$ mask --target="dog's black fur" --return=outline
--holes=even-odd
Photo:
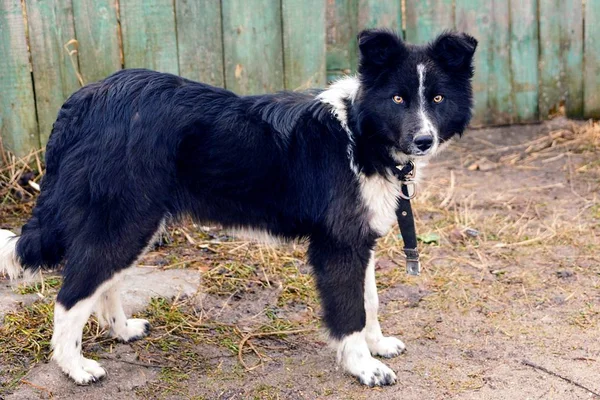
[[[314,268],[317,285],[322,298],[325,322],[335,339],[363,329],[366,320],[363,299],[365,269],[379,233],[370,228],[368,210],[362,198],[358,175],[384,174],[398,162],[392,154],[412,155],[418,109],[411,107],[418,80],[414,70],[419,62],[428,66],[428,97],[442,92],[446,100],[427,111],[439,129],[441,142],[463,132],[471,117],[472,97],[471,92],[472,58],[477,42],[465,34],[446,33],[429,45],[418,47],[404,44],[396,35],[383,31],[365,31],[359,37],[360,57],[360,88],[354,100],[346,99],[348,132],[332,112],[332,108],[315,97],[319,92],[274,94],[242,97],[229,91],[168,74],[138,69],[120,71],[100,82],[88,85],[71,96],[59,112],[46,151],[46,170],[37,204],[17,243],[17,255],[24,267],[54,266],[65,259],[63,285],[56,300],[67,309],[89,296],[117,271],[130,267],[150,242],[164,218],[190,215],[198,221],[218,222],[224,226],[260,229],[285,239],[302,238],[309,239],[309,259]],[[390,101],[395,94],[406,99],[402,106]]]

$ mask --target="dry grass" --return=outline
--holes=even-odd
[[[0,139],[0,222],[0,229],[6,223],[8,227],[14,221],[18,221],[31,210],[32,202],[39,190],[39,183],[42,176],[38,171],[43,171],[41,158],[42,150],[32,152],[24,158],[19,158],[14,155],[3,147],[1,136]]]

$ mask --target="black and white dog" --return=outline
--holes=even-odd
[[[46,150],[46,172],[33,214],[18,237],[0,230],[0,271],[13,278],[26,269],[55,266],[64,260],[63,283],[57,298],[54,317],[53,359],[77,384],[86,384],[103,377],[106,371],[95,361],[81,356],[82,329],[93,311],[115,337],[126,342],[143,337],[150,330],[147,320],[126,318],[120,301],[119,284],[124,272],[137,261],[167,218],[188,215],[201,222],[217,222],[228,228],[266,233],[283,239],[308,238],[308,258],[314,269],[326,325],[337,346],[338,358],[344,369],[367,385],[388,385],[397,381],[393,371],[373,356],[394,357],[406,348],[397,338],[383,336],[377,319],[378,303],[374,267],[375,240],[385,234],[394,222],[400,183],[390,171],[396,166],[437,153],[453,136],[462,134],[471,118],[473,61],[477,40],[463,33],[445,33],[426,46],[411,46],[389,31],[369,30],[359,34],[360,63],[357,77],[343,78],[325,90],[308,93],[285,93],[241,97],[232,92],[168,74],[142,70],[122,70],[102,81],[85,86],[70,97],[60,111]]]

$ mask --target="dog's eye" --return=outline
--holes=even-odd
[[[444,99],[445,98],[441,95],[436,95],[433,99],[434,103],[438,103],[438,104],[442,102]]]
[[[404,102],[403,98],[400,96],[396,95],[392,97],[393,101],[397,104],[403,104]]]

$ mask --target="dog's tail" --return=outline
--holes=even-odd
[[[20,277],[23,273],[26,279],[31,277],[41,268],[51,268],[57,265],[62,259],[62,247],[57,239],[57,232],[50,232],[46,231],[40,226],[40,222],[34,209],[34,214],[23,227],[21,235],[18,236],[7,230],[0,230],[0,275],[5,274],[10,280]]]
[[[18,237],[8,230],[0,230],[0,273],[8,276],[11,280],[21,276],[23,269],[18,259],[16,249]]]

